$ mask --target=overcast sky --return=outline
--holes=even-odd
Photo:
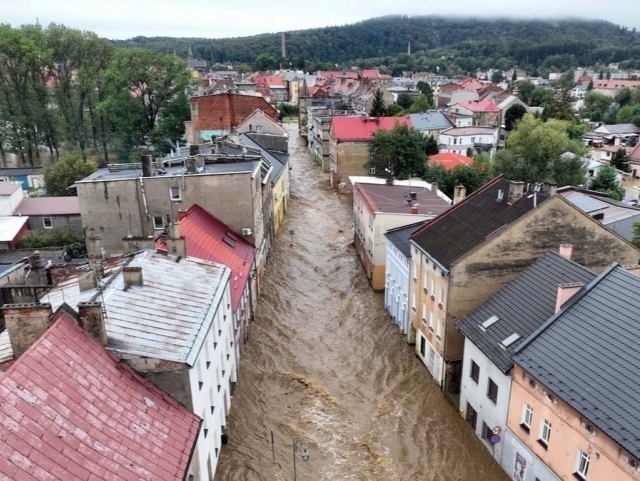
[[[80,29],[93,31],[104,37],[122,39],[139,35],[147,36],[200,37],[213,38],[230,37],[345,24],[389,14],[426,15],[509,16],[523,18],[560,18],[570,16],[606,20],[640,30],[640,0],[610,0],[606,2],[591,0],[467,0],[418,2],[414,0],[398,0],[379,2],[368,0],[324,0],[320,2],[293,0],[235,0],[0,0],[0,21],[17,26],[39,20],[43,26],[53,22]]]

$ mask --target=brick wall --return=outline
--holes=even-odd
[[[193,130],[229,130],[233,127],[238,125],[258,108],[265,112],[268,116],[277,121],[278,114],[276,109],[269,104],[264,98],[246,95],[225,93],[219,94],[195,97],[191,98],[192,108],[192,112],[196,112],[195,104],[197,104],[197,115],[192,120]]]

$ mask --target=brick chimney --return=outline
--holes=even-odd
[[[417,205],[413,205],[412,207],[411,205],[411,214],[418,214],[419,212],[419,207]]]
[[[431,185],[431,190],[435,193],[437,194],[438,192],[438,187],[439,187],[437,182],[432,182]]]
[[[5,320],[5,326],[8,332],[12,349],[14,354],[14,359],[18,358],[48,329],[52,312],[50,304],[7,304],[1,308],[3,312]]]
[[[79,276],[78,281],[79,291],[82,292],[96,288],[98,285],[98,278],[95,272],[90,271]]]
[[[556,183],[552,181],[544,181],[543,184],[543,193],[547,194],[550,197],[556,195],[557,191],[557,183]]]
[[[143,278],[142,267],[136,266],[124,266],[123,269],[123,276],[125,284],[132,286],[136,286],[143,287]]]
[[[102,249],[102,240],[100,235],[91,235],[87,237],[86,245],[87,243],[87,255],[91,257],[102,257],[103,254]]]
[[[78,310],[79,325],[102,345],[105,346],[107,343],[107,338],[106,329],[101,302],[81,302],[77,304]]]
[[[36,250],[29,257],[29,264],[31,268],[38,268],[42,267],[40,255],[40,251]]]
[[[568,260],[571,260],[572,254],[573,245],[571,244],[560,244],[559,247],[559,255]]]
[[[466,195],[466,188],[464,185],[460,184],[454,188],[454,194],[453,205],[455,205],[465,199]]]
[[[577,282],[575,283],[570,283],[560,284],[558,287],[555,309],[556,314],[568,300],[584,287],[584,283]]]
[[[508,203],[514,203],[521,199],[523,195],[524,191],[524,182],[520,181],[509,181]]]
[[[123,253],[127,254],[141,250],[148,249],[155,249],[155,241],[154,237],[150,236],[128,236],[122,239],[122,243]]]
[[[171,223],[169,227],[169,238],[166,240],[167,244],[167,254],[174,255],[183,257],[187,256],[186,246],[186,242],[185,238],[181,236],[180,231],[180,226],[179,221],[176,220]]]

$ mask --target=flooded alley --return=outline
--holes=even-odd
[[[291,124],[291,199],[285,222],[275,243],[262,289],[258,310],[242,360],[239,379],[228,426],[229,443],[223,448],[214,479],[232,481],[293,480],[292,437],[296,436],[311,453],[307,462],[297,459],[298,481],[341,480],[409,480],[504,481],[508,479],[467,425],[443,397],[427,372],[383,308],[383,296],[371,291],[352,246],[351,205],[347,198],[338,196],[330,190],[324,174],[311,160],[296,131],[297,124]],[[272,460],[270,430],[275,436],[275,464]]]

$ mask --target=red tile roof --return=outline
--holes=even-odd
[[[441,153],[429,156],[429,161],[430,163],[442,165],[445,169],[450,170],[459,165],[465,165],[469,166],[473,165],[473,159],[464,155],[448,152],[446,153]]]
[[[62,196],[60,197],[31,197],[23,199],[14,210],[14,214],[33,216],[62,215],[80,215],[79,201],[78,197],[72,196]]]
[[[225,265],[232,270],[231,289],[232,305],[234,312],[238,307],[246,284],[251,274],[251,268],[254,261],[255,249],[250,243],[229,229],[229,227],[210,214],[198,205],[193,205],[180,221],[180,235],[185,238],[187,255],[196,258]],[[156,242],[156,249],[167,250],[165,239],[159,238]]]
[[[625,88],[634,88],[640,86],[640,80],[594,80],[594,88],[599,89],[612,89],[617,90]]]
[[[337,116],[332,119],[331,136],[340,141],[370,141],[375,131],[383,129],[388,130],[393,129],[396,123],[412,127],[411,121],[409,117],[383,117],[377,118],[373,117],[351,116]]]
[[[0,480],[95,481],[107,479],[113,481],[144,480],[184,480],[200,427],[200,418],[127,367],[76,324],[72,316],[64,310],[59,310],[50,329],[10,367],[0,381],[0,476]]]
[[[500,112],[500,107],[491,101],[466,101],[464,102],[460,102],[457,104],[473,112]]]

